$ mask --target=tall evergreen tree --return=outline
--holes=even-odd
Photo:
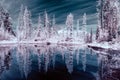
[[[94,42],[93,41],[93,31],[91,27],[90,38],[90,43]]]
[[[99,36],[99,28],[97,26],[96,35],[96,40],[98,40]]]
[[[83,17],[83,21],[82,25],[83,23],[82,29],[83,33],[84,41],[87,41],[85,40],[86,38],[86,31],[87,33],[86,29],[87,21],[86,13],[84,13]]]
[[[46,39],[50,37],[49,34],[49,27],[50,21],[49,23],[48,15],[45,9],[44,16],[44,25],[45,35]]]
[[[4,25],[4,28],[5,32],[6,32],[10,35],[16,36],[15,32],[13,31],[12,24],[12,19],[9,14],[8,11],[3,8],[1,4],[0,5],[0,25],[1,25],[3,21]]]
[[[18,18],[17,33],[17,37],[20,42],[23,38],[24,39],[24,37],[23,37],[25,28],[24,25],[24,18],[23,20],[24,13],[24,9],[23,5],[21,5],[20,12]]]
[[[98,36],[100,36],[103,35],[103,37],[98,38],[104,41],[111,41],[116,38],[117,34],[118,30],[117,32],[119,26],[119,22],[120,18],[118,14],[119,14],[120,10],[119,12],[119,0],[99,0],[98,3],[97,8],[98,6],[97,10],[99,14],[98,13],[100,25],[100,31],[101,29],[104,34],[104,36],[101,32],[100,34],[102,34]]]
[[[2,22],[0,26],[0,40],[4,40],[5,39],[5,35],[3,34],[5,34],[4,27],[4,23]]]
[[[31,38],[32,30],[32,24],[30,10],[29,12],[26,6],[25,8],[24,15],[24,19],[23,17],[24,21],[25,33],[25,39],[30,39]]]
[[[77,29],[76,27],[77,32],[77,36],[79,36],[80,25],[79,22],[80,22],[78,18],[77,23]]]
[[[52,23],[52,27],[51,32],[53,36],[55,36],[59,33],[57,33],[56,24],[55,15],[53,15]]]
[[[42,30],[42,24],[40,14],[38,20],[37,32],[36,37],[38,38],[42,38],[42,32],[43,28]]]
[[[82,22],[83,26],[82,29],[85,33],[86,32],[86,28],[87,20],[86,13],[84,13],[83,18],[83,24]]]
[[[66,23],[68,36],[70,39],[73,35],[73,18],[74,18],[72,14],[71,13],[67,16]]]
[[[96,7],[97,13],[97,24],[96,37],[97,42],[98,41],[100,37],[100,31],[102,23],[101,22],[101,10],[100,9],[101,5],[101,1],[103,0],[98,0],[97,3],[99,4],[96,5],[97,9]]]

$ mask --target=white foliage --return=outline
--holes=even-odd
[[[67,17],[66,22],[67,30],[67,34],[70,39],[73,35],[72,30],[73,32],[73,18],[74,18],[72,14],[70,13]]]

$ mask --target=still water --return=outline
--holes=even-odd
[[[66,46],[60,45],[46,45],[41,44],[37,45],[25,45],[5,46],[0,46],[0,80],[120,80],[120,55],[117,55],[117,58],[115,53],[116,52],[109,51],[111,52],[107,51],[111,54],[107,55],[106,55],[99,53],[94,52],[92,49],[85,47],[69,45],[64,45]]]

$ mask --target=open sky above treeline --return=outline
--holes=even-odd
[[[31,12],[32,14],[32,20],[35,25],[37,22],[39,13],[40,13],[42,17],[43,14],[45,9],[48,12],[49,16],[49,18],[52,18],[52,15],[56,14],[55,15],[56,19],[56,23],[59,24],[65,24],[65,21],[68,14],[71,13],[74,15],[74,22],[76,25],[76,20],[79,19],[80,19],[81,25],[82,23],[82,17],[85,12],[87,15],[87,25],[94,28],[94,26],[95,28],[97,23],[96,10],[96,6],[97,2],[96,1],[98,0],[0,0],[0,1],[2,4],[9,12],[12,17],[13,21],[17,21],[16,19],[18,18],[18,14],[20,10],[20,6],[23,4],[25,7],[26,5]]]

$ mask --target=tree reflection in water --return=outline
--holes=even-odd
[[[9,66],[11,65],[11,51],[10,50],[11,48],[7,46],[3,47],[0,47],[0,76],[5,70],[9,70]]]
[[[44,45],[40,44],[42,45],[17,45],[17,47],[3,46],[0,47],[0,70],[1,80],[15,80],[16,80],[17,77],[17,80],[51,80],[74,80],[78,79],[87,80],[118,80],[120,79],[119,74],[120,76],[120,58],[119,51],[111,51],[113,50],[108,51],[109,55],[102,55],[94,52],[90,49],[85,47],[82,47],[70,45],[61,46],[63,45]],[[12,75],[10,76],[13,78],[9,78],[7,79],[5,78],[3,79],[3,76],[7,76],[6,72],[7,72]],[[17,70],[16,68],[15,70],[17,74],[15,75],[13,75],[14,71],[13,70],[13,66],[17,66]]]
[[[101,62],[100,66],[101,64],[100,69],[100,74],[101,80],[120,80],[120,51],[112,50],[108,50],[107,53],[110,53],[108,55],[104,56],[102,56]]]

